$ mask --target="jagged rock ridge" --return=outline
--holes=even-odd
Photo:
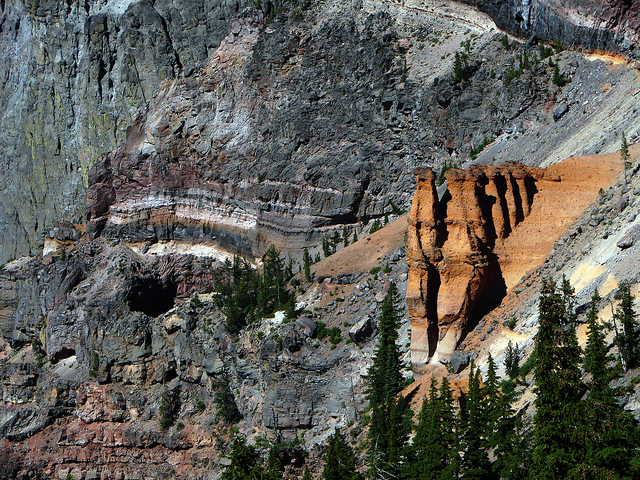
[[[415,169],[418,185],[410,214],[407,258],[410,268],[407,303],[412,323],[411,351],[413,368],[418,373],[426,363],[448,361],[456,348],[482,315],[499,304],[506,293],[525,273],[540,264],[550,251],[553,243],[567,227],[595,198],[599,189],[608,186],[621,168],[614,161],[602,162],[588,158],[574,158],[545,169],[530,167],[515,163],[498,166],[474,166],[466,171],[454,169],[446,171],[447,188],[439,199],[434,172],[427,168]]]

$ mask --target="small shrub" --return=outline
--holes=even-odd
[[[370,274],[374,276],[375,276],[380,272],[381,268],[380,266],[375,266],[377,267],[373,267],[370,271]]]
[[[88,374],[92,377],[97,377],[99,370],[99,358],[98,353],[94,351],[92,354],[91,360],[91,364]]]
[[[206,408],[206,406],[204,402],[199,399],[197,399],[196,402],[196,409],[200,412],[204,411]]]
[[[323,340],[328,334],[328,332],[325,323],[319,320],[316,324],[316,338],[319,340]]]
[[[190,304],[195,307],[197,307],[201,305],[201,302],[197,293],[190,299]]]
[[[488,138],[490,137],[484,137],[482,142],[475,148],[471,149],[470,154],[471,159],[475,160],[479,154],[483,151],[485,147],[492,143],[495,139],[494,137]]]
[[[166,430],[172,426],[180,409],[180,385],[170,390],[166,389],[161,396],[159,409],[160,419],[160,427],[164,430]]]

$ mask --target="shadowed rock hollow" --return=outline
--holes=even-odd
[[[620,170],[619,162],[611,156],[574,157],[545,169],[510,163],[499,166],[474,166],[467,170],[451,169],[446,174],[447,188],[440,197],[436,188],[436,176],[430,168],[416,168],[417,188],[410,215],[407,257],[410,269],[407,302],[412,325],[411,354],[414,371],[420,373],[425,364],[447,361],[468,332],[472,330],[480,317],[498,305],[508,290],[516,284],[524,274],[539,265],[550,252],[554,242],[596,197],[600,188],[608,186]]]

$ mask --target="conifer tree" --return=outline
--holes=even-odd
[[[356,471],[356,459],[353,451],[346,441],[341,433],[336,429],[334,433],[330,438],[325,455],[325,464],[323,472],[323,480],[361,480],[362,476]]]
[[[615,316],[616,321],[620,322],[621,332],[618,332],[616,341],[618,345],[622,358],[624,370],[628,370],[634,368],[640,363],[640,336],[635,319],[635,314],[633,310],[633,298],[630,291],[630,287],[628,283],[622,282],[620,286],[619,290],[615,297],[619,302]]]
[[[368,398],[371,406],[386,403],[400,391],[402,383],[400,352],[396,342],[398,338],[398,330],[401,318],[399,307],[399,296],[396,285],[392,282],[389,286],[387,294],[382,303],[379,324],[379,343],[374,353],[373,364],[369,370],[367,377],[369,383],[368,392]]]
[[[623,393],[619,388],[611,387],[611,382],[620,376],[619,366],[607,352],[603,327],[597,323],[597,307],[600,299],[597,290],[592,297],[590,310],[588,316],[588,336],[583,368],[592,377],[588,383],[589,391],[588,399],[580,404],[583,422],[576,430],[576,435],[580,437],[583,447],[579,460],[569,473],[570,478],[639,478],[640,471],[634,462],[638,460],[638,423],[629,413],[621,410],[615,398]]]
[[[511,379],[515,379],[519,375],[519,371],[520,353],[519,348],[516,343],[515,348],[510,340],[505,353],[505,369],[507,374]]]
[[[457,420],[454,410],[452,392],[448,381],[445,376],[439,390],[434,379],[430,383],[429,398],[424,400],[419,414],[412,445],[407,448],[407,457],[404,465],[402,478],[409,480],[433,479],[438,480],[450,480],[458,477],[460,457],[457,436]]]
[[[462,414],[461,427],[461,449],[463,453],[460,468],[462,478],[470,480],[484,480],[490,478],[490,464],[487,452],[488,445],[487,438],[487,407],[481,385],[481,379],[479,370],[475,370],[472,362],[469,375],[469,390]]]
[[[585,350],[583,367],[586,372],[591,374],[591,378],[588,384],[590,398],[599,401],[610,401],[615,393],[609,386],[612,380],[618,376],[618,372],[609,366],[615,359],[607,353],[607,349],[604,341],[605,337],[604,327],[598,323],[597,315],[600,298],[597,289],[592,296],[590,309],[588,315],[588,319],[587,342]]]
[[[511,407],[516,392],[512,389],[500,391],[493,358],[489,354],[487,378],[485,389],[487,404],[486,421],[491,427],[488,433],[489,447],[493,452],[495,459],[491,467],[495,477],[507,480],[525,480],[529,478],[529,467],[531,463],[531,431],[525,423],[521,415],[514,412]]]
[[[305,467],[305,469],[303,475],[302,480],[312,480],[312,477],[309,469],[307,468],[309,467]]]
[[[398,336],[398,329],[401,318],[398,304],[399,298],[396,285],[392,282],[382,303],[379,325],[379,342],[374,354],[373,363],[368,372],[367,378],[368,384],[367,394],[371,409],[371,422],[369,432],[370,444],[369,448],[370,470],[372,478],[383,478],[397,468],[400,453],[403,449],[402,445],[407,437],[405,416],[409,410],[402,397],[396,402],[396,396],[402,388],[402,382],[400,352],[396,343]]]
[[[233,441],[232,449],[229,456],[231,461],[226,467],[221,476],[221,480],[257,480],[260,478],[261,470],[258,462],[259,456],[253,447],[246,444],[246,440],[244,436],[236,436]]]
[[[311,257],[307,248],[306,247],[304,248],[303,259],[305,281],[310,283],[311,279],[310,267],[311,263]]]
[[[577,406],[584,391],[579,367],[581,353],[573,325],[574,320],[572,290],[565,278],[559,291],[551,279],[544,279],[539,308],[539,329],[535,337],[536,360],[534,370],[537,397],[535,401],[536,409],[535,419],[534,478],[538,480],[565,478],[572,465],[576,463],[581,447],[573,434],[580,421],[580,413]]]

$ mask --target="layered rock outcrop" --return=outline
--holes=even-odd
[[[474,166],[465,171],[454,169],[446,171],[447,188],[438,194],[435,174],[428,168],[416,168],[417,186],[410,215],[407,260],[410,267],[407,303],[412,323],[411,353],[414,370],[419,373],[426,363],[447,362],[460,342],[486,312],[498,305],[508,290],[528,271],[539,265],[550,251],[553,243],[567,227],[596,197],[599,189],[608,186],[620,169],[619,162],[609,157],[605,160],[590,158],[573,158],[545,169],[511,163],[499,166]]]
[[[265,245],[274,244],[282,250],[300,252],[303,246],[317,245],[328,230],[356,225],[360,220],[390,212],[390,204],[407,204],[408,179],[400,177],[394,185],[373,173],[403,170],[405,161],[396,154],[384,159],[379,143],[390,137],[383,121],[372,127],[367,117],[380,107],[380,99],[368,99],[361,108],[355,108],[354,98],[343,98],[345,89],[355,87],[346,80],[334,83],[338,58],[345,58],[347,50],[363,44],[367,52],[378,51],[379,61],[393,70],[380,84],[394,85],[401,71],[395,69],[393,44],[365,36],[375,23],[360,32],[330,22],[325,28],[342,37],[345,44],[328,43],[323,33],[302,40],[298,27],[291,26],[293,36],[287,36],[285,26],[270,34],[264,31],[264,17],[257,10],[248,10],[232,23],[232,31],[204,68],[187,77],[163,83],[147,114],[136,119],[128,131],[126,145],[102,158],[90,172],[86,212],[89,232],[132,241],[181,240],[210,243],[226,250],[248,256],[259,256]],[[379,67],[369,63],[368,54],[354,57],[349,75],[360,75],[359,85],[374,81],[380,76]],[[337,127],[344,123],[353,124],[353,131]],[[369,100],[379,105],[364,108]],[[327,68],[319,58],[327,57]]]

